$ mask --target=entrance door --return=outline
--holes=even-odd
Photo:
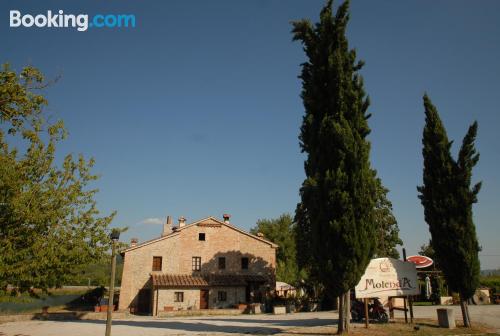
[[[200,289],[200,309],[208,309],[209,293],[209,291],[207,290],[202,289],[201,291]]]
[[[251,298],[251,286],[249,285],[247,285],[245,289],[245,297],[246,303],[252,303],[250,302]]]
[[[151,290],[149,289],[140,289],[138,295],[138,297],[137,312],[141,314],[150,314],[151,312]]]
[[[248,282],[247,287],[246,285],[246,290],[245,295],[246,293],[246,299],[247,303],[257,303],[262,302],[262,294],[260,289],[261,289],[262,282]]]

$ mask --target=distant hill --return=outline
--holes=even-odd
[[[495,269],[497,270],[492,269],[490,270],[481,270],[481,273],[479,273],[483,276],[500,276],[500,269]]]

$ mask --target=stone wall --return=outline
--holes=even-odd
[[[152,273],[152,262],[154,256],[162,256],[162,271],[158,273],[168,273],[179,274],[179,265],[178,261],[179,243],[178,234],[176,234],[144,246],[126,252],[125,254],[119,304],[119,310],[128,310],[129,308],[137,305],[138,293],[140,289],[150,287],[149,281]]]
[[[180,262],[179,268],[181,273],[186,274],[192,273],[192,257],[197,256],[201,257],[202,268],[200,273],[237,274],[249,274],[274,275],[275,265],[275,248],[272,248],[269,243],[263,242],[240,232],[230,226],[223,225],[211,227],[211,226],[194,225],[181,231],[179,246],[180,248],[179,254]],[[218,257],[226,257],[226,268],[223,270],[218,270]],[[244,271],[241,267],[241,257],[249,257],[249,269]],[[198,240],[199,233],[205,233],[205,241]]]
[[[200,289],[186,288],[177,288],[173,289],[158,289],[158,312],[162,311],[166,311],[165,306],[171,307],[175,310],[199,309],[200,305]],[[184,299],[183,302],[175,302],[175,292],[183,292]],[[156,297],[156,290],[155,295]]]
[[[230,224],[226,225],[210,218],[200,223],[188,225],[168,236],[147,242],[125,251],[124,265],[122,279],[119,307],[122,311],[137,306],[138,293],[141,288],[151,288],[150,277],[151,279],[153,256],[162,256],[162,270],[158,273],[201,275],[207,273],[260,275],[267,276],[270,287],[274,289],[276,258],[276,247],[269,243],[243,233]],[[192,271],[192,258],[196,256],[201,257],[201,272]],[[240,289],[238,296],[230,299],[237,303],[245,299],[245,291]],[[218,268],[218,257],[226,257],[226,267],[223,271]],[[244,257],[249,259],[248,270],[242,269],[240,260]],[[163,310],[164,305],[160,294],[159,311]],[[199,233],[205,233],[205,241],[199,241]],[[156,293],[151,293],[153,297],[152,308],[156,306],[155,299]],[[210,308],[213,304],[213,296],[210,296],[209,302]],[[196,302],[199,308],[199,294]],[[228,294],[229,301],[231,289]]]
[[[209,290],[209,309],[220,308],[233,308],[239,303],[245,303],[245,287],[211,287]],[[218,292],[222,291],[226,292],[226,301],[218,301]]]

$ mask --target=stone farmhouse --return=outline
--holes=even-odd
[[[133,240],[130,246],[121,252],[124,258],[124,264],[119,303],[119,310],[128,310],[134,313],[151,314],[155,316],[164,311],[199,309],[231,308],[243,303],[260,302],[264,294],[275,288],[276,250],[278,246],[264,238],[262,234],[253,235],[233,225],[229,220],[230,215],[223,215],[223,221],[212,216],[187,224],[185,218],[181,217],[177,226],[172,226],[172,218],[168,215],[161,237],[137,244],[137,240]]]

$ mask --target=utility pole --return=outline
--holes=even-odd
[[[120,231],[113,229],[110,235],[112,242],[111,268],[111,278],[110,282],[109,291],[108,307],[107,314],[106,327],[105,336],[111,336],[112,315],[114,296],[114,284],[115,280],[116,262],[116,243],[119,239]]]

